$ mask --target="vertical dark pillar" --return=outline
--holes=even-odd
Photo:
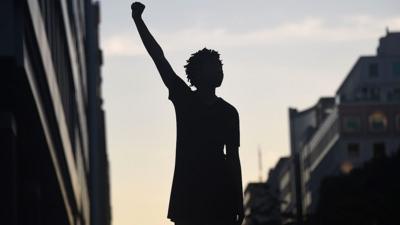
[[[291,153],[293,170],[294,182],[295,205],[296,209],[296,221],[298,225],[303,225],[303,217],[302,188],[302,184],[300,158],[300,153],[298,148],[297,150],[296,142],[295,127],[294,122],[294,118],[297,113],[297,110],[293,109],[289,109],[289,125],[290,135]]]
[[[99,31],[100,13],[99,2],[92,3],[91,1],[86,1],[86,24],[87,44],[86,46],[88,79],[87,77],[88,89],[88,119],[90,172],[90,193],[91,225],[107,225],[111,224],[110,206],[108,165],[106,149],[104,113],[102,109],[101,82],[101,74],[102,56],[99,47]]]
[[[17,134],[16,123],[12,114],[10,113],[0,112],[0,183],[0,197],[1,201],[0,212],[1,224],[16,225],[17,223],[17,163],[16,140]]]
[[[302,189],[301,170],[300,161],[300,157],[298,152],[296,153],[295,154],[293,159],[295,182],[295,188],[296,208],[296,216],[297,224],[302,225],[303,223],[303,216]]]

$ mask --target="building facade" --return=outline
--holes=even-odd
[[[317,104],[305,110],[300,112],[297,109],[289,108],[289,116],[291,151],[291,165],[287,175],[290,175],[291,181],[290,183],[292,192],[288,201],[293,205],[288,212],[293,214],[296,221],[302,221],[304,212],[303,201],[304,184],[303,165],[303,149],[306,144],[314,135],[316,131],[326,119],[334,106],[334,98],[329,97],[325,97],[318,100]]]
[[[278,200],[276,204],[274,210],[278,213],[274,213],[275,217],[275,221],[279,221],[279,224],[286,224],[294,220],[294,201],[292,200],[293,190],[291,179],[293,177],[291,173],[291,164],[292,162],[290,157],[281,157],[273,168],[269,170],[267,182],[268,183],[271,194],[274,198]]]
[[[293,208],[292,202],[287,201],[287,196],[292,194],[289,176],[286,181],[282,181],[282,177],[286,174],[290,165],[290,157],[282,157],[277,163],[274,168],[269,171],[268,178],[265,182],[249,183],[245,190],[244,197],[245,218],[244,223],[246,225],[276,225],[293,221],[293,216],[289,210]]]
[[[279,196],[274,193],[269,183],[265,182],[261,182],[257,183],[249,183],[246,188],[244,194],[244,203],[245,217],[242,225],[277,225],[281,224],[280,219],[279,200]]]
[[[2,204],[3,224],[63,224],[67,225],[111,224],[109,193],[109,181],[106,145],[104,112],[102,106],[100,67],[102,63],[101,52],[98,45],[99,5],[88,0],[81,1],[71,0],[1,0],[0,5],[0,30],[1,34],[0,51],[0,69],[3,73],[0,77],[0,146],[2,154],[0,158],[2,169],[2,189],[1,193],[6,201]]]
[[[279,170],[275,176],[276,176],[278,188],[278,193],[280,201],[280,206],[281,218],[282,224],[286,224],[291,222],[295,220],[296,212],[295,206],[294,193],[294,185],[293,162],[291,157],[285,157],[280,160],[282,163]]]
[[[323,98],[314,106],[299,113],[296,109],[290,109],[290,124],[292,155],[295,159],[297,153],[298,159],[296,185],[296,190],[298,205],[304,215],[313,214],[318,206],[319,190],[322,179],[328,176],[343,173],[349,173],[354,167],[358,167],[367,161],[377,158],[390,156],[400,150],[400,46],[400,33],[388,33],[380,41],[376,56],[363,56],[359,58],[337,91],[335,98]]]

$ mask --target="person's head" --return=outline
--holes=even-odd
[[[209,89],[218,87],[222,84],[223,76],[222,63],[219,57],[219,53],[217,51],[205,48],[195,53],[187,60],[187,64],[184,66],[186,71],[187,77],[192,86],[194,86],[198,89]]]

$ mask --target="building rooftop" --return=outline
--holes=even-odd
[[[380,56],[400,56],[400,32],[390,32],[388,29],[386,34],[387,35],[379,39],[379,45],[377,49],[377,55]]]

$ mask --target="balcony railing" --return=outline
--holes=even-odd
[[[317,166],[323,157],[329,149],[331,144],[334,142],[336,137],[339,132],[339,121],[338,110],[334,109],[321,125],[307,144],[303,147],[303,155],[302,157],[304,161],[303,162],[304,167],[310,168],[312,170]]]

